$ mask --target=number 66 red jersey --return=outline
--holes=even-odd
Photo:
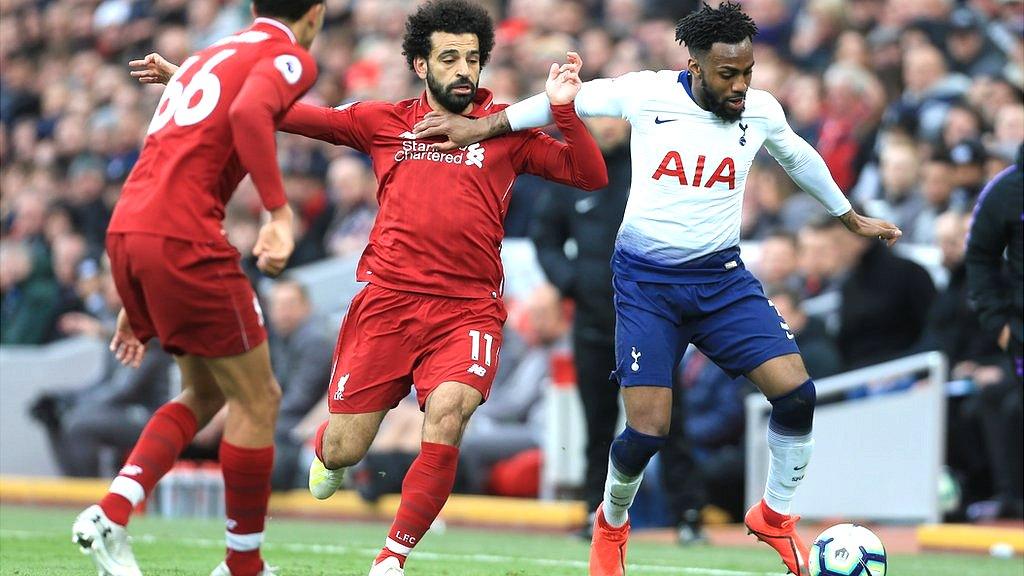
[[[142,232],[197,242],[224,243],[221,227],[225,207],[239,182],[250,172],[265,208],[272,211],[286,203],[276,155],[273,133],[284,114],[316,81],[316,62],[296,41],[291,29],[270,18],[257,18],[251,27],[226,38],[186,59],[167,84],[148,129],[141,155],[124,186],[107,232]]]

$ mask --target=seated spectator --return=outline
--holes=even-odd
[[[743,505],[744,470],[745,462],[743,441],[745,428],[744,397],[756,389],[745,377],[731,378],[695,347],[690,347],[684,356],[677,374],[683,394],[684,434],[692,450],[695,467],[692,472],[704,498],[703,505],[711,504],[723,509],[734,519],[741,518],[744,510]]]
[[[334,160],[328,168],[328,191],[334,209],[333,218],[325,234],[326,251],[333,256],[346,256],[359,255],[365,247],[377,212],[376,185],[374,174],[367,163],[355,155],[347,155]]]
[[[766,286],[779,286],[795,290],[799,290],[803,283],[798,273],[798,247],[796,235],[777,230],[770,233],[760,242],[758,258],[755,268],[756,272],[755,276]]]
[[[543,432],[544,392],[550,373],[552,352],[555,347],[568,345],[566,337],[570,329],[571,314],[554,286],[544,283],[535,288],[519,310],[512,306],[510,321],[504,329],[499,370],[487,401],[476,410],[463,437],[460,452],[460,461],[469,490],[476,493],[485,492],[492,467],[497,463],[528,450],[540,448]]]
[[[842,360],[833,340],[826,331],[824,322],[819,318],[808,316],[802,307],[802,300],[797,292],[786,288],[767,288],[767,295],[795,338],[808,373],[814,378],[819,379],[839,373],[842,367]]]
[[[73,391],[45,392],[34,402],[31,413],[46,429],[52,453],[63,474],[74,477],[93,477],[108,476],[117,470],[126,451],[131,449],[155,410],[171,399],[170,372],[173,365],[172,357],[161,349],[158,341],[152,340],[138,369],[122,365],[110,354],[104,354],[105,366],[102,376],[94,383]],[[72,312],[62,315],[58,324],[62,334],[86,336],[107,343],[113,334],[115,315],[122,305],[108,272],[103,278],[105,306],[109,312],[105,321],[80,312]],[[103,462],[104,450],[113,452],[111,461]]]
[[[34,260],[28,246],[22,242],[7,240],[0,242],[0,310],[0,344],[40,344],[46,341],[51,329],[57,309],[60,289],[48,267],[42,267]]]
[[[272,482],[273,488],[281,490],[305,486],[306,463],[299,460],[306,438],[295,431],[308,412],[324,400],[330,373],[333,348],[318,319],[313,314],[307,293],[302,285],[292,280],[279,280],[271,288],[269,302],[270,349],[274,374],[282,389],[282,395],[275,435],[275,460]]]
[[[875,364],[911,353],[924,331],[928,312],[935,295],[935,288],[927,271],[916,263],[896,255],[880,241],[846,234],[844,242],[849,249],[852,265],[840,291],[838,346],[843,358],[844,370]]]

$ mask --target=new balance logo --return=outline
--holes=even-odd
[[[334,401],[339,401],[343,399],[343,397],[345,386],[351,374],[345,374],[338,379],[338,384],[337,389],[333,397]]]
[[[468,368],[467,372],[477,375],[479,377],[483,377],[487,374],[487,369],[483,367],[478,364],[474,364]]]
[[[140,475],[143,471],[142,467],[137,465],[131,464],[127,464],[123,466],[119,472],[119,475],[128,476],[136,476]]]

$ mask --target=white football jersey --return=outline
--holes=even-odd
[[[632,185],[624,217],[617,239],[617,249],[659,265],[674,266],[739,244],[742,201],[747,174],[762,144],[800,186],[823,202],[832,215],[839,216],[850,209],[850,205],[838,188],[819,154],[790,128],[778,101],[767,91],[749,89],[746,95],[746,107],[739,122],[727,122],[697,105],[683,84],[684,75],[675,70],[634,72],[612,79],[599,79],[584,83],[575,100],[576,111],[582,117],[609,116],[627,119],[631,125]],[[513,129],[543,124],[547,117],[547,97],[543,93],[507,108],[506,112]]]

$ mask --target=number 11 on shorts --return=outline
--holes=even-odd
[[[469,335],[471,339],[471,360],[476,361],[480,361],[480,350],[481,332],[477,330],[469,330]],[[490,366],[492,362],[492,355],[493,337],[491,334],[483,333],[483,338],[485,345],[485,353],[484,362],[486,366]]]

